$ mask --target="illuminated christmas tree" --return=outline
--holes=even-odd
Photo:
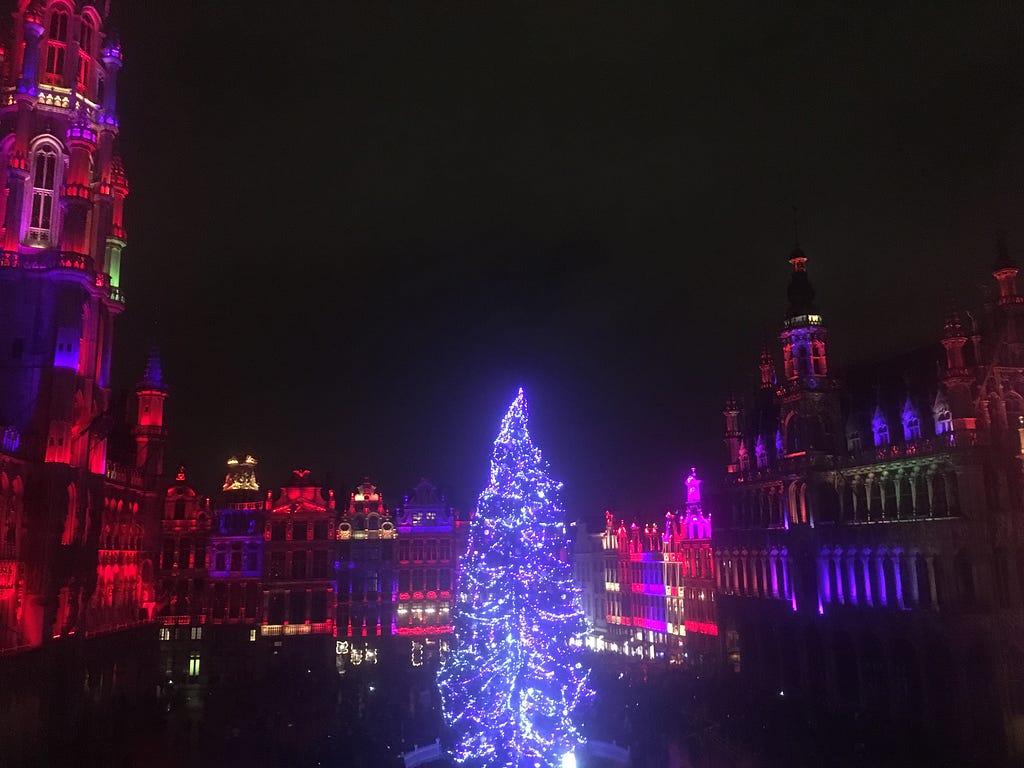
[[[456,761],[477,768],[558,768],[575,764],[574,751],[583,741],[573,720],[574,709],[590,694],[581,646],[587,630],[579,591],[566,558],[566,532],[558,496],[561,485],[548,476],[546,463],[529,437],[526,397],[521,388],[504,418],[492,451],[490,481],[479,497],[476,512],[470,524],[468,550],[461,564],[454,615],[455,643],[438,676],[446,717],[456,740],[452,752]]]

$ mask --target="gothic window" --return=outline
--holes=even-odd
[[[77,87],[79,91],[86,91],[90,82],[92,70],[92,64],[90,58],[83,53],[80,52],[79,56],[77,78]]]
[[[54,146],[47,143],[39,146],[33,154],[32,171],[32,184],[29,225],[27,239],[30,245],[47,245],[52,241],[53,221],[55,208],[54,201],[58,177],[58,166],[59,154]]]
[[[68,30],[69,15],[62,11],[54,11],[51,16],[48,40],[46,51],[46,60],[44,81],[51,85],[62,85]]]
[[[80,49],[91,55],[92,51],[93,37],[93,29],[90,21],[86,18],[83,17],[80,30]]]
[[[67,13],[60,10],[55,10],[51,16],[49,34],[50,41],[67,42],[68,22],[69,18]]]

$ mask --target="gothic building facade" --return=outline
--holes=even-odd
[[[158,494],[165,438],[162,407],[166,392],[158,360],[153,357],[137,390],[133,435],[136,449],[108,456],[111,433],[125,427],[125,404],[111,401],[110,373],[115,321],[125,305],[120,285],[122,251],[127,244],[123,209],[129,186],[118,153],[117,75],[123,61],[118,43],[106,34],[107,4],[54,0],[32,3],[19,0],[0,64],[0,162],[4,175],[0,202],[0,433],[0,649],[38,646],[60,636],[100,633],[146,621],[154,606],[154,551],[158,540],[161,500]]]
[[[837,374],[827,352],[828,334],[799,248],[792,253],[788,308],[779,337],[782,368],[776,369],[776,351],[766,347],[760,355],[760,388],[743,398],[729,397],[724,411],[728,502],[716,521],[714,541],[723,658],[728,668],[761,692],[796,697],[817,713],[825,710],[902,726],[952,749],[990,750],[993,755],[1021,753],[1024,733],[1024,540],[1022,536],[1021,427],[1024,423],[1024,300],[1016,290],[1017,269],[1002,246],[994,270],[1000,296],[973,316],[949,307],[941,343],[895,359]]]

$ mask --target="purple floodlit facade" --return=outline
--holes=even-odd
[[[808,713],[851,712],[919,730],[952,749],[980,743],[996,757],[1024,753],[1024,650],[1018,630],[1024,617],[1024,531],[1021,524],[1024,411],[1024,303],[1016,288],[1017,269],[1002,245],[994,272],[1001,296],[964,322],[959,311],[950,306],[941,344],[836,376],[827,357],[825,323],[816,306],[802,250],[793,252],[788,310],[780,337],[784,374],[777,378],[772,350],[761,350],[761,387],[742,398],[729,397],[725,409],[727,500],[716,519],[714,538],[722,658],[727,668],[767,695],[784,695],[805,703]]]

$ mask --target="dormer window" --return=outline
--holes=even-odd
[[[888,426],[884,416],[881,411],[877,406],[872,419],[872,428],[874,440],[874,446],[879,447],[889,445],[890,441]]]
[[[932,407],[932,411],[935,424],[935,433],[939,436],[952,433],[952,419],[950,407],[943,391],[939,389]]]
[[[766,448],[764,442],[763,437],[759,435],[756,442],[755,447],[756,464],[759,469],[767,468],[768,464],[768,457]]]
[[[902,419],[905,441],[910,441],[917,440],[921,438],[920,420],[918,416],[917,411],[909,397],[908,397],[904,405],[902,415]]]
[[[862,449],[862,444],[860,432],[856,430],[852,430],[847,433],[847,437],[848,451],[852,453],[859,453]]]
[[[745,443],[741,443],[738,455],[740,471],[744,472],[749,471],[750,467],[749,454]]]

